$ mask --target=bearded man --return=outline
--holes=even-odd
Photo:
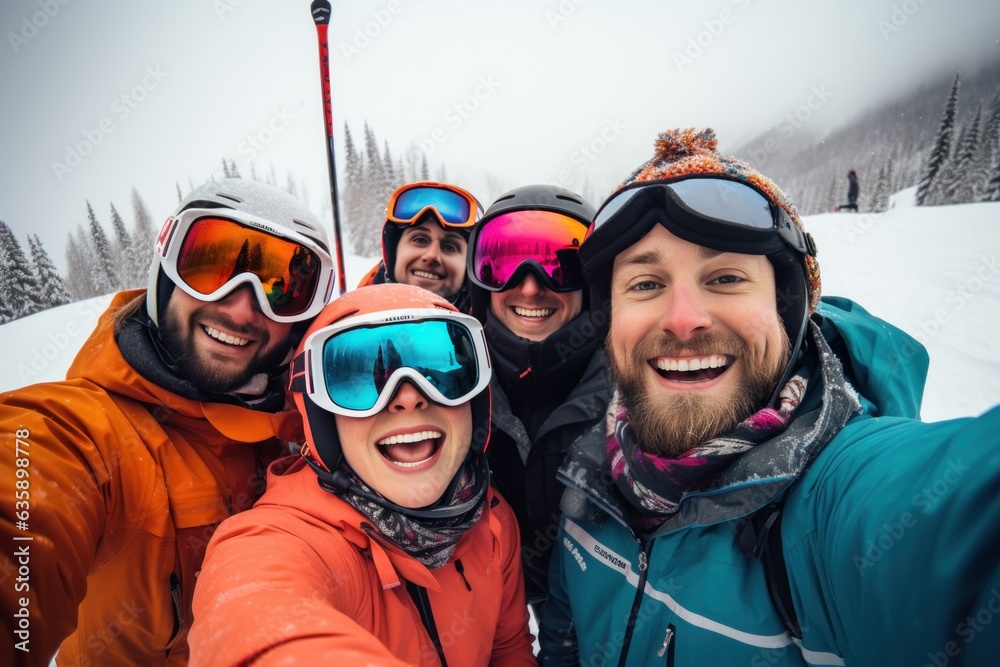
[[[333,284],[333,263],[324,231],[310,211],[283,190],[254,181],[227,179],[209,182],[190,193],[163,225],[150,271],[149,289],[119,292],[69,368],[65,381],[29,386],[0,395],[0,476],[0,533],[7,545],[0,563],[6,573],[24,566],[29,575],[18,586],[8,579],[0,595],[0,604],[11,639],[0,650],[0,664],[48,666],[54,653],[58,665],[187,665],[192,592],[210,538],[222,519],[251,507],[263,490],[264,467],[287,451],[282,442],[302,439],[301,419],[286,401],[287,363],[304,331],[329,298]]]
[[[928,361],[917,341],[844,299],[820,299],[820,276],[815,244],[788,200],[771,181],[740,161],[717,153],[714,131],[679,130],[660,134],[653,159],[641,166],[601,208],[579,253],[591,290],[591,302],[609,309],[605,348],[616,389],[604,423],[575,442],[558,477],[568,486],[550,574],[550,595],[540,632],[542,664],[695,665],[943,665],[960,653],[964,664],[992,664],[1000,646],[1000,625],[982,622],[1000,612],[1000,446],[1000,409],[977,418],[927,424],[917,418]]]

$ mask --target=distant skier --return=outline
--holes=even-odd
[[[850,210],[854,212],[858,212],[857,200],[859,193],[859,187],[857,175],[855,170],[850,170],[847,175],[849,183],[848,196],[848,204],[839,206],[835,210],[839,212]]]

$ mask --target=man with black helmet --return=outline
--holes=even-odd
[[[493,443],[488,454],[494,483],[514,508],[520,524],[527,595],[537,614],[546,599],[548,563],[557,530],[562,483],[556,480],[556,472],[571,442],[600,420],[610,395],[604,360],[585,290],[577,252],[587,233],[594,211],[581,197],[565,189],[547,185],[531,185],[508,191],[492,204],[470,236],[467,269],[473,313],[484,323],[494,367]]]
[[[58,664],[125,665],[186,664],[192,592],[208,540],[222,519],[250,507],[262,491],[264,466],[283,452],[282,441],[301,440],[301,419],[285,402],[286,362],[310,320],[321,310],[333,288],[333,265],[325,234],[314,216],[295,199],[280,189],[239,178],[208,182],[188,195],[162,227],[150,273],[149,290],[118,293],[71,365],[65,381],[31,386],[0,395],[0,429],[7,454],[0,463],[3,476],[0,532],[8,544],[23,544],[30,553],[30,577],[21,588],[5,585],[0,600],[7,624],[23,609],[29,616],[20,647],[9,640],[0,651],[0,664],[47,665],[58,649]],[[4,550],[4,571],[16,571],[9,552]]]
[[[983,610],[1000,613],[999,449],[1000,409],[976,419],[924,424],[917,417],[929,360],[914,339],[845,299],[821,299],[816,247],[788,200],[773,182],[738,160],[717,153],[714,131],[677,130],[660,134],[654,157],[635,171],[595,215],[594,230],[579,252],[594,302],[607,305],[609,317],[605,347],[616,390],[604,423],[576,442],[560,474],[568,486],[540,637],[543,664],[944,665],[956,656],[969,665],[993,664],[1000,642],[997,628],[970,629]]]

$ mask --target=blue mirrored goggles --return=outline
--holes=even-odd
[[[644,236],[657,221],[681,238],[693,243],[725,252],[748,254],[771,254],[791,249],[800,255],[816,255],[816,248],[811,236],[795,224],[785,209],[773,203],[759,190],[747,183],[718,176],[690,176],[671,181],[644,182],[627,186],[608,199],[595,216],[591,235],[579,253],[586,269],[602,265]]]
[[[398,224],[416,224],[422,219],[425,213],[430,212],[434,214],[443,228],[467,228],[473,226],[481,216],[481,208],[477,200],[469,193],[458,187],[442,183],[422,182],[402,186],[393,193],[387,206],[386,217],[388,221]]]
[[[332,413],[358,418],[375,415],[387,406],[402,381],[409,381],[431,401],[446,406],[454,406],[466,403],[488,387],[492,373],[482,326],[474,317],[458,313],[431,308],[384,311],[370,315],[352,317],[314,332],[305,342],[303,351],[292,363],[292,389],[305,391],[315,404]],[[297,375],[305,378],[304,388],[297,381]]]

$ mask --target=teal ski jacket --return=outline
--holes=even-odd
[[[919,407],[929,361],[922,346],[906,334],[845,299],[825,298],[813,326],[814,351],[838,357],[860,408],[820,451],[801,451],[780,436],[756,446],[727,471],[725,486],[683,496],[679,512],[651,536],[630,529],[607,469],[603,423],[576,442],[560,474],[568,489],[550,571],[550,600],[540,627],[541,660],[544,665],[880,665],[996,665],[1000,651],[1000,407],[979,416],[934,423],[919,422]],[[772,502],[782,502],[781,539],[791,596],[803,638],[790,637],[771,599],[763,565],[744,556],[736,541],[747,517]],[[813,381],[787,433],[800,421],[822,419],[822,383]]]

